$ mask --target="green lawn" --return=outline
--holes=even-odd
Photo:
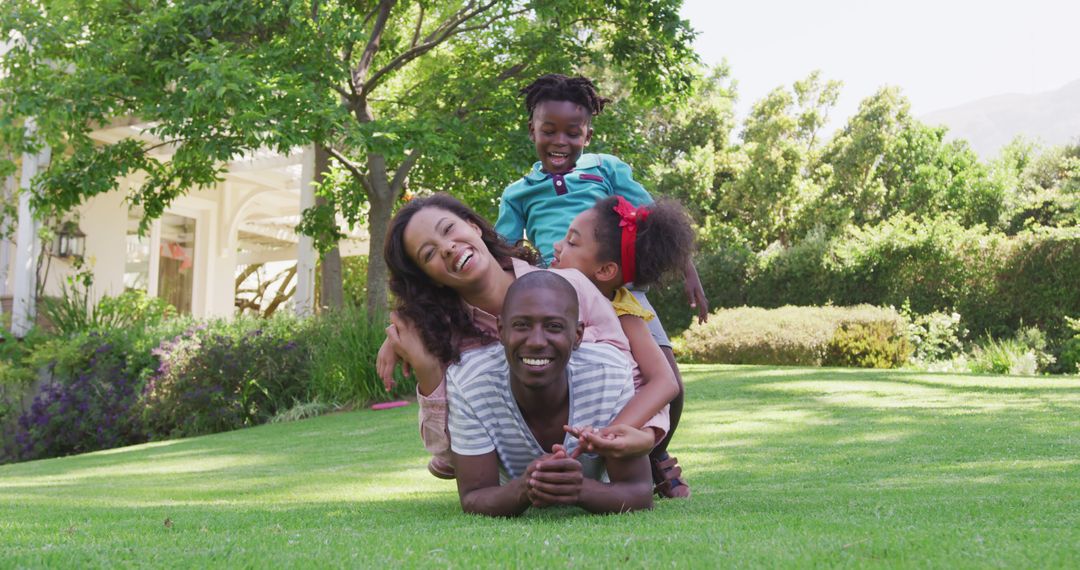
[[[653,512],[601,517],[570,509],[534,512],[517,520],[491,520],[460,514],[454,484],[431,478],[416,431],[416,406],[380,412],[363,411],[186,440],[163,442],[67,458],[0,466],[0,567],[113,567],[119,565],[253,567],[369,566],[664,567],[758,566],[1080,567],[1080,380],[1076,378],[1020,378],[775,367],[686,366],[689,405],[674,447],[694,489],[691,500],[658,502]]]

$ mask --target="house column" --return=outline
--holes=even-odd
[[[0,220],[0,297],[5,296],[9,294],[8,280],[9,274],[11,242],[9,235],[13,227],[12,220],[7,216],[0,213],[3,217]],[[15,195],[16,176],[13,174],[6,179],[3,190],[3,203],[8,203]]]
[[[40,223],[33,214],[29,203],[34,190],[33,179],[42,170],[46,168],[51,157],[51,149],[46,145],[38,154],[23,154],[19,200],[13,287],[12,332],[18,337],[24,337],[34,325],[36,314],[36,263],[40,252],[41,244],[37,234]],[[36,132],[35,121],[31,118],[26,121],[26,137],[32,140]]]
[[[295,313],[299,316],[309,316],[314,314],[315,302],[315,273],[317,258],[313,238],[298,232],[297,271],[296,275],[297,281],[293,300]],[[303,150],[300,186],[300,209],[301,213],[315,205],[315,190],[313,185],[315,172],[315,151],[313,145],[309,145]]]

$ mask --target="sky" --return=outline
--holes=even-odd
[[[717,64],[726,57],[739,90],[738,112],[742,118],[756,101],[778,86],[790,84],[818,68],[826,79],[840,79],[844,85],[838,105],[830,117],[834,129],[857,110],[858,102],[884,85],[898,85],[911,102],[913,113],[917,116],[991,96],[1012,93],[1035,93],[1052,90],[1080,78],[1080,0],[935,0],[878,1],[868,0],[684,0],[682,15],[699,34],[694,45],[705,64]]]

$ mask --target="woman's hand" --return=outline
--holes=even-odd
[[[412,322],[394,312],[390,316],[391,324],[387,329],[387,339],[397,357],[402,360],[403,373],[415,372],[419,390],[422,395],[427,395],[434,391],[442,381],[444,372],[442,362],[427,349],[418,330]]]
[[[579,442],[578,448],[584,452],[595,453],[605,457],[616,458],[624,458],[644,456],[651,452],[657,441],[652,428],[638,429],[626,424],[616,424],[597,430],[591,427],[578,427],[564,426],[564,430],[578,438]]]
[[[385,390],[390,391],[396,385],[396,381],[394,377],[394,371],[399,361],[402,365],[403,373],[408,376],[408,364],[399,357],[394,347],[394,342],[391,338],[391,329],[393,329],[393,325],[387,326],[387,337],[379,348],[376,361],[376,371],[383,383]],[[392,333],[396,338],[396,330]]]

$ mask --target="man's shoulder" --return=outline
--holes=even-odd
[[[470,350],[462,353],[460,361],[449,366],[446,373],[447,388],[461,390],[482,384],[494,375],[504,374],[507,369],[504,350],[501,344],[495,343],[486,346]]]
[[[630,364],[625,354],[617,348],[607,343],[582,342],[572,355],[568,366],[575,375],[594,372],[605,372],[605,376],[616,377],[629,376],[631,369]]]

